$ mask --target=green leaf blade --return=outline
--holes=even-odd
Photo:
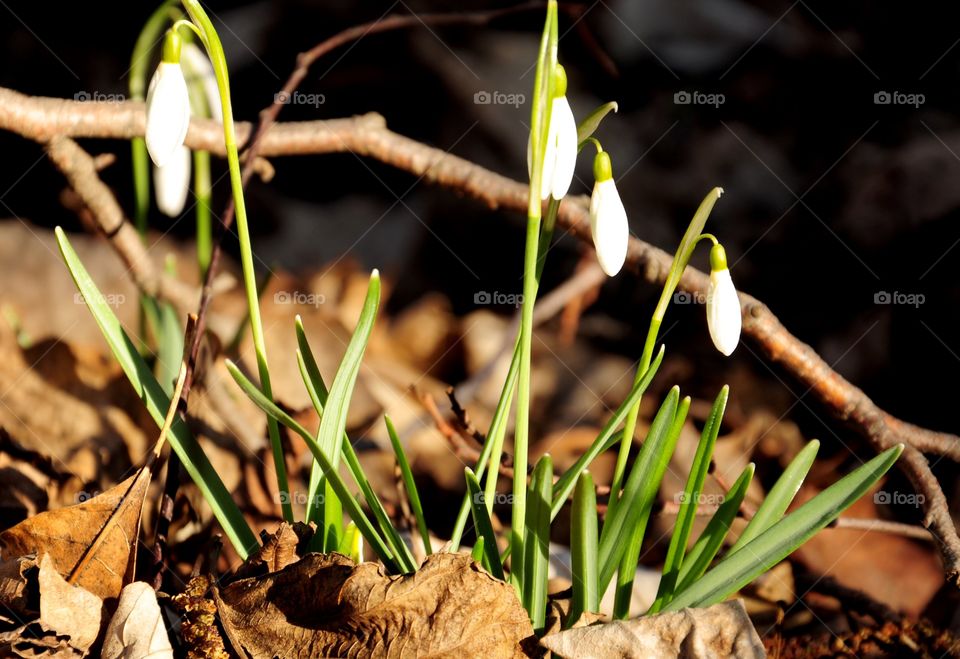
[[[483,493],[476,475],[468,466],[465,470],[465,476],[470,497],[471,509],[478,536],[483,538],[483,550],[487,565],[494,577],[503,580],[504,576],[497,547],[496,538],[489,515],[483,500]]]
[[[750,462],[731,486],[723,501],[706,526],[697,541],[685,557],[678,576],[678,584],[674,589],[674,594],[683,590],[704,574],[719,551],[752,481],[755,467]]]
[[[581,473],[574,491],[573,506],[571,518],[571,556],[572,592],[571,607],[564,628],[571,628],[584,612],[597,612],[599,608],[598,563],[598,520],[596,506],[596,493],[590,472],[585,470]]]
[[[897,460],[904,447],[900,444],[886,450],[829,487],[766,530],[736,553],[729,554],[701,578],[679,593],[665,610],[676,610],[692,606],[702,607],[717,603],[744,586],[782,560],[834,520],[873,486]]]
[[[819,441],[815,439],[809,442],[794,458],[771,489],[751,520],[729,552],[733,554],[781,519],[792,501],[813,464],[820,445]]]
[[[711,462],[713,451],[718,435],[729,394],[729,387],[724,386],[715,400],[704,426],[691,466],[665,561],[657,597],[649,613],[655,613],[668,601],[672,598],[691,532],[694,524],[702,490]]]
[[[55,232],[60,251],[69,271],[110,348],[137,394],[158,426],[162,427],[170,401],[137,350],[90,276],[61,228],[57,227]],[[168,440],[180,459],[185,469],[200,490],[231,543],[243,559],[248,556],[260,545],[213,466],[185,424],[177,417],[168,434]]]

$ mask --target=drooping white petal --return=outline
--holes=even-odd
[[[551,129],[555,136],[555,162],[551,177],[550,182],[549,191],[554,199],[562,199],[568,192],[574,173],[578,149],[578,138],[576,121],[565,95],[553,99],[551,118]]]
[[[556,166],[557,152],[555,127],[555,123],[551,122],[547,138],[541,181],[541,199],[545,200],[550,196],[553,177]]]
[[[590,213],[592,235],[599,263],[603,271],[609,276],[615,276],[624,265],[629,238],[629,225],[625,209],[613,178],[596,182],[591,196]]]
[[[709,333],[716,348],[726,356],[731,355],[739,343],[742,325],[740,302],[728,268],[711,271],[707,302],[707,317]]]
[[[223,116],[216,77],[211,63],[204,51],[194,43],[188,42],[183,45],[181,53],[181,60],[186,72],[186,76],[192,80],[197,78],[201,82],[211,117],[222,124]]]
[[[180,64],[161,61],[151,81],[148,91],[146,106],[146,124],[145,139],[147,148],[154,163],[159,167],[164,166],[173,156],[177,148],[183,145],[190,119],[190,108],[188,90]]]
[[[550,183],[552,179],[554,165],[556,160],[555,153],[556,153],[555,144],[551,149],[551,143],[548,135],[548,138],[543,166],[543,170],[541,173],[541,199],[546,200],[550,193]],[[532,135],[528,142],[527,156],[528,176],[532,182]]]
[[[175,150],[174,154],[163,167],[155,167],[153,179],[157,205],[160,211],[170,217],[179,217],[185,205],[190,186],[191,164],[191,150],[185,146],[180,146]]]

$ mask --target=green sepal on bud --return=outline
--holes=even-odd
[[[181,55],[182,43],[182,39],[176,29],[171,29],[166,32],[162,48],[162,61],[175,64],[179,64]]]
[[[728,268],[726,255],[724,247],[718,243],[713,245],[710,252],[710,261],[711,271],[715,272],[725,270]]]
[[[596,182],[602,182],[612,179],[612,164],[608,153],[604,151],[598,151],[594,159],[593,168],[594,177]]]
[[[567,87],[567,77],[565,72],[565,68],[561,65],[557,64],[554,70],[554,97],[562,97],[566,95]]]

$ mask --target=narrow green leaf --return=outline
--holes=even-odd
[[[347,556],[357,564],[361,563],[363,559],[363,536],[359,531],[355,522],[351,521],[346,526],[343,537],[337,551],[343,555]]]
[[[592,136],[608,113],[612,112],[616,113],[619,105],[615,102],[607,102],[597,108],[581,121],[577,129],[577,138],[580,145],[588,138]]]
[[[345,430],[349,404],[369,337],[376,318],[380,295],[380,279],[378,271],[374,270],[371,275],[367,294],[356,327],[332,384],[317,436],[317,442],[323,453],[329,456],[334,470],[339,465],[341,439]],[[324,508],[323,548],[327,552],[337,546],[339,537],[342,533],[342,517],[337,514],[338,503],[335,497],[324,497]],[[309,505],[315,501],[320,482],[312,478],[309,489],[307,519],[312,522],[314,511]]]
[[[348,435],[344,431],[342,439],[342,451],[347,467],[372,511],[385,538],[395,555],[399,557],[405,571],[414,572],[416,566],[414,558],[387,514],[378,496],[366,477]],[[319,371],[315,371],[315,378],[311,377],[306,363],[307,359],[299,348],[296,353],[299,367],[304,383],[318,416],[322,419],[324,406],[321,400],[326,400],[326,388]],[[319,472],[318,480],[324,487],[325,496],[336,496],[328,493],[333,492],[332,487],[326,480],[319,463],[313,462],[313,472]],[[317,510],[321,520],[325,515],[322,505]],[[287,425],[286,421],[280,419],[281,423]],[[295,427],[290,429],[299,432]],[[308,359],[313,360],[312,354]],[[272,416],[273,412],[268,411]]]
[[[471,551],[471,558],[482,565],[488,572],[491,571],[489,565],[484,549],[485,542],[483,537],[478,537]]]
[[[524,602],[529,614],[535,631],[541,631],[545,625],[546,615],[549,558],[550,524],[550,512],[552,500],[553,469],[550,454],[544,454],[535,466],[529,490],[528,503],[526,514],[527,533],[524,548]]]
[[[489,511],[491,511],[499,475],[498,466],[500,462],[506,430],[506,423],[512,404],[519,371],[520,345],[518,334],[515,344],[513,354],[506,378],[485,440],[475,467],[478,479],[482,479],[485,473],[487,478],[485,493]],[[552,197],[548,204],[547,212],[542,225],[538,246],[536,277],[538,287],[545,263],[546,256],[550,246],[560,202]],[[469,494],[465,494],[450,537],[450,551],[457,551],[460,543],[470,509]]]
[[[410,505],[427,555],[432,554],[432,545],[421,502],[413,475],[402,445],[390,417],[385,414],[384,419],[393,448]]]
[[[80,292],[109,346],[134,389],[159,427],[163,425],[170,401],[146,364],[81,262],[62,229],[57,226],[55,233],[62,256]],[[200,490],[231,543],[240,556],[245,559],[260,545],[216,471],[185,424],[177,417],[168,434],[168,441],[180,459],[183,466]]]
[[[674,593],[680,592],[703,575],[722,546],[724,540],[746,494],[754,473],[754,465],[750,462],[726,494],[723,501],[706,526],[695,544],[685,556],[678,578],[678,584],[674,589]]]
[[[486,566],[494,577],[503,580],[504,576],[496,543],[496,538],[489,515],[483,500],[483,494],[479,482],[471,469],[466,467],[465,474],[471,505],[471,510],[478,537],[483,539],[483,551],[486,558]]]
[[[721,424],[729,393],[729,387],[724,386],[717,397],[703,428],[702,435],[692,462],[688,479],[681,498],[679,510],[665,561],[657,597],[649,613],[656,613],[668,601],[672,598],[691,532],[694,524],[702,490],[711,462],[712,455]]]
[[[572,590],[571,607],[563,628],[571,628],[584,612],[597,612],[599,608],[598,569],[598,519],[596,507],[596,494],[593,481],[589,471],[584,470],[578,479],[574,493],[571,520],[571,556]]]
[[[660,350],[640,381],[635,384],[630,393],[605,425],[597,438],[588,449],[558,480],[554,487],[554,495],[551,518],[555,518],[574,489],[576,480],[581,472],[588,467],[597,456],[610,445],[610,440],[614,437],[616,430],[623,422],[633,405],[638,401],[652,381],[662,361],[665,347],[661,346]]]
[[[169,303],[158,303],[161,323],[158,339],[157,367],[156,369],[158,378],[165,391],[171,395],[177,377],[184,352],[184,341],[183,330],[176,309]]]
[[[873,486],[896,461],[904,447],[899,444],[883,452],[832,485],[763,532],[737,552],[729,554],[701,578],[679,593],[665,610],[676,610],[688,607],[705,607],[721,601],[788,556],[797,548],[834,520]]]
[[[690,397],[685,397],[679,404],[671,424],[664,437],[653,440],[648,436],[626,483],[636,477],[640,484],[637,496],[631,499],[623,498],[620,502],[627,504],[628,510],[624,513],[625,527],[629,538],[620,557],[614,607],[614,617],[622,619],[628,617],[632,598],[633,584],[648,521],[664,474],[668,466],[687,415],[691,401]],[[620,515],[622,508],[619,504],[612,516],[616,517]],[[649,462],[644,455],[644,451],[649,451]],[[604,590],[607,582],[602,582]]]
[[[316,460],[320,463],[321,467],[339,499],[358,528],[391,573],[402,573],[404,569],[396,559],[386,542],[370,521],[359,504],[350,493],[344,481],[320,448],[317,441],[312,434],[264,395],[239,369],[235,364],[227,360],[226,367],[240,388],[260,409],[301,436],[304,440]],[[344,450],[349,466],[351,463],[348,452]]]
[[[730,550],[728,555],[735,553],[774,524],[780,520],[795,496],[814,461],[820,445],[819,440],[811,440],[794,458],[771,489],[743,532]]]
[[[613,576],[620,558],[625,549],[633,527],[642,512],[638,506],[634,506],[639,500],[643,483],[643,476],[649,473],[655,457],[654,453],[659,451],[665,441],[675,417],[679,398],[679,388],[673,387],[664,400],[651,425],[642,449],[635,462],[620,499],[629,505],[620,507],[605,519],[600,536],[598,555],[599,563],[599,591],[604,593]],[[632,510],[636,515],[628,521],[627,513]]]

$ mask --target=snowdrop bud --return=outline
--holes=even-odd
[[[154,163],[159,167],[164,166],[173,156],[178,147],[183,145],[190,119],[190,107],[188,90],[180,64],[181,40],[175,31],[168,31],[164,43],[162,60],[152,78],[148,90],[146,105],[146,122],[145,139],[147,148]]]
[[[559,200],[567,194],[573,177],[578,149],[578,138],[576,121],[566,97],[567,82],[564,67],[557,65],[554,82],[554,95],[551,102],[550,123],[548,129],[541,179],[541,197],[544,201],[551,196]],[[532,140],[528,145],[528,170],[532,171]]]
[[[564,68],[558,64],[555,75],[555,96],[552,102],[550,131],[555,145],[555,158],[552,174],[549,180],[545,178],[542,193],[544,199],[549,195],[558,200],[566,195],[572,182],[578,151],[578,137],[576,121],[566,96],[567,80]]]
[[[711,250],[710,257],[711,271],[707,302],[707,317],[709,333],[716,348],[726,356],[730,356],[738,345],[742,326],[740,302],[727,265],[725,251],[722,245],[716,243]]]
[[[157,205],[160,211],[170,217],[179,217],[185,205],[190,186],[191,164],[192,155],[190,149],[182,145],[176,149],[168,162],[163,167],[154,167],[154,185]]]
[[[625,261],[629,237],[629,226],[625,209],[612,176],[612,166],[608,153],[601,151],[596,154],[594,162],[595,183],[591,197],[590,214],[592,235],[599,263],[603,271],[609,276],[615,276],[621,269]]]

